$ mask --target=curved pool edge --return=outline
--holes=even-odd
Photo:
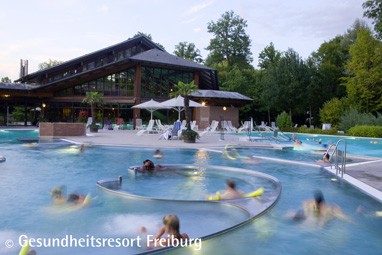
[[[255,197],[215,201],[203,200],[177,200],[161,198],[149,197],[135,195],[127,192],[117,190],[120,186],[122,182],[122,176],[118,176],[117,178],[111,178],[98,181],[96,185],[103,190],[111,194],[127,198],[143,200],[162,201],[178,203],[216,203],[227,206],[233,206],[248,213],[248,218],[232,226],[205,236],[197,237],[202,241],[214,238],[235,230],[243,226],[248,224],[268,211],[276,204],[280,197],[282,189],[281,182],[276,178],[270,175],[263,173],[245,169],[230,167],[215,166],[207,165],[191,165],[194,167],[201,167],[210,168],[218,167],[224,171],[239,172],[253,175],[267,179],[274,183],[275,188],[264,201],[260,201]],[[181,247],[164,247],[158,249],[148,250],[137,254],[141,255],[148,254],[159,254],[174,249],[183,248]],[[190,166],[183,164],[172,164],[167,166],[177,167],[182,166]],[[117,189],[112,189],[105,186],[110,185],[109,187],[114,187]]]

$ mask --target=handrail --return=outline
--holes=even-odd
[[[327,152],[330,155],[330,157],[331,159],[334,155],[334,165],[336,170],[336,174],[338,177],[340,173],[342,179],[346,171],[346,141],[343,139],[339,139],[335,145],[333,144],[328,147],[326,154]],[[341,143],[343,143],[343,151],[339,150],[338,149],[338,148]],[[330,151],[334,146],[334,149],[331,155],[329,153],[330,153]]]
[[[334,155],[336,150],[336,145],[335,144],[331,144],[327,150],[326,153],[329,154],[329,155],[331,159]],[[333,150],[330,154],[330,151],[332,148],[333,147],[335,148]]]

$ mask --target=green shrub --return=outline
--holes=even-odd
[[[200,138],[198,133],[196,131],[189,129],[185,129],[187,130],[183,130],[181,134],[183,140],[184,139],[198,139]]]
[[[359,112],[355,109],[352,108],[348,110],[340,117],[339,129],[340,129],[345,131],[357,125],[363,126],[361,125],[371,126],[378,125],[377,122],[377,118],[373,115],[370,113],[361,113]],[[379,113],[379,117],[380,119],[380,115]]]
[[[377,113],[377,114],[374,125],[378,126],[382,126],[382,114],[378,112]]]
[[[369,137],[382,138],[382,126],[355,126],[351,128],[350,128],[347,133],[352,136]]]
[[[289,115],[284,111],[277,116],[276,120],[276,124],[279,129],[283,131],[291,127],[292,126],[292,122]]]
[[[337,126],[339,122],[340,118],[343,113],[345,107],[343,101],[337,98],[333,98],[330,100],[325,102],[319,113],[321,122],[324,123],[331,123],[333,127],[334,126]]]
[[[299,127],[298,130],[299,133],[319,134],[332,135],[337,135],[338,132],[336,128],[332,128],[328,130],[323,130],[319,128],[313,129],[311,128]]]

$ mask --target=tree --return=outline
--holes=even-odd
[[[284,111],[283,112],[279,114],[276,118],[276,124],[279,129],[284,130],[288,129],[288,128],[292,127],[293,124],[291,120],[289,115]]]
[[[260,75],[259,82],[260,87],[259,92],[260,96],[259,100],[260,104],[259,106],[260,110],[264,110],[267,111],[268,115],[268,121],[270,124],[271,120],[271,110],[279,110],[278,103],[278,99],[280,92],[280,87],[278,86],[278,82],[275,75],[276,75],[276,67],[273,67],[266,70],[267,71],[263,70]]]
[[[98,92],[86,92],[86,96],[83,100],[82,103],[86,103],[90,105],[91,109],[92,122],[90,126],[93,128],[96,128],[96,116],[95,107],[100,104],[103,104],[103,94],[102,94]]]
[[[202,63],[203,61],[200,54],[200,50],[196,48],[194,43],[180,42],[179,44],[175,46],[175,49],[174,54],[178,56],[179,57],[192,61],[194,61],[198,63]]]
[[[256,83],[254,74],[254,70],[250,69],[240,69],[239,67],[235,66],[230,70],[228,71],[226,77],[222,83],[221,89],[223,90],[230,91],[238,92],[242,94],[246,95],[250,97],[253,95],[253,87]]]
[[[281,52],[277,51],[274,46],[272,42],[271,41],[270,45],[265,47],[260,53],[258,59],[259,57],[259,62],[258,66],[262,69],[267,69],[276,64],[277,64],[280,59],[281,55]]]
[[[346,90],[342,83],[343,77],[347,77],[349,73],[345,66],[350,58],[349,48],[356,42],[357,32],[361,29],[368,29],[366,23],[357,19],[344,35],[339,35],[329,41],[322,43],[317,51],[313,52],[306,62],[308,66],[311,78],[311,81],[306,92],[306,98],[309,103],[309,114],[313,116],[318,116],[319,110],[325,102],[335,97],[341,98],[346,96]],[[314,124],[319,125],[318,118],[314,118]],[[311,121],[311,116],[309,116],[309,120]]]
[[[337,98],[332,98],[332,99],[324,103],[323,107],[320,110],[320,118],[323,123],[330,123],[334,126],[337,126],[339,122],[342,115],[346,108],[344,100],[341,100]]]
[[[2,77],[0,81],[1,82],[8,83],[12,83],[12,80],[8,77]]]
[[[152,41],[153,41],[151,34],[147,34],[142,32],[139,32],[139,31],[131,38],[128,39],[132,39],[143,35],[144,36],[145,36]],[[162,49],[165,50],[165,47],[161,44],[157,43],[153,42]]]
[[[265,71],[261,82],[262,90],[262,99],[269,111],[272,108],[281,111],[288,110],[291,118],[292,116],[292,112],[300,113],[304,111],[307,104],[306,95],[306,91],[307,87],[310,82],[310,75],[307,66],[295,50],[290,49],[283,53],[278,63]]]
[[[364,29],[358,31],[356,43],[350,47],[350,54],[351,58],[348,62],[346,66],[350,76],[343,78],[349,100],[352,105],[356,107],[357,110],[371,112],[382,110],[382,42],[373,37],[370,30]]]
[[[343,44],[344,36],[338,36],[328,42],[324,42],[317,51],[313,53],[307,60],[307,64],[311,78],[311,80],[306,91],[309,110],[309,124],[312,124],[312,116],[318,116],[319,110],[325,102],[334,97],[341,97],[345,96],[345,90],[343,86],[341,86],[341,77],[347,75],[345,69],[345,64],[349,56],[349,47]],[[318,118],[314,118],[314,125],[319,125]]]
[[[379,39],[382,39],[382,1],[380,0],[369,0],[365,2],[362,5],[365,10],[364,13],[364,17],[366,17],[373,20],[374,28],[375,32],[376,32]]]
[[[186,117],[186,128],[187,130],[191,130],[190,122],[191,122],[190,114],[189,99],[190,101],[189,96],[190,94],[197,91],[198,89],[197,85],[193,81],[189,83],[184,83],[180,81],[179,81],[177,85],[176,84],[177,90],[172,93],[171,96],[175,97],[180,95],[184,97],[185,119]]]
[[[252,54],[250,50],[251,42],[249,36],[245,33],[245,29],[247,26],[247,22],[232,11],[229,11],[224,13],[216,23],[212,21],[208,23],[208,32],[214,34],[214,38],[211,39],[209,45],[206,49],[211,51],[206,60],[206,65],[210,66],[214,66],[224,61],[227,61],[229,67],[236,65],[240,68],[248,68],[251,66],[252,58]]]
[[[40,63],[38,66],[39,66],[39,70],[44,70],[60,64],[64,62],[62,61],[49,59],[47,62]]]

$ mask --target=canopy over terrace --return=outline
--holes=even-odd
[[[152,99],[151,100],[137,105],[132,106],[132,108],[146,109],[146,110],[150,111],[151,115],[151,121],[153,118],[153,113],[155,110],[162,109],[167,109],[171,107],[167,107],[156,101]]]
[[[196,92],[194,92],[190,94],[190,98],[198,100],[207,101],[208,101],[210,105],[213,101],[214,105],[223,105],[221,106],[227,105],[225,106],[233,105],[236,107],[240,107],[245,105],[253,101],[253,99],[241,94],[237,92],[226,91],[214,90],[203,90],[201,89]]]
[[[237,92],[214,90],[208,90],[200,89],[196,92],[190,94],[190,98],[205,105],[207,107],[198,108],[193,111],[193,117],[198,123],[198,128],[204,128],[208,127],[213,120],[223,120],[232,121],[233,126],[238,127],[240,126],[239,115],[239,108],[252,102],[253,99],[241,94]]]
[[[180,120],[180,114],[185,108],[184,103],[184,99],[182,96],[178,96],[178,97],[170,99],[161,103],[162,106],[168,108],[172,108],[178,111],[178,120]],[[189,106],[192,107],[204,107],[203,105],[191,100],[189,100]]]

